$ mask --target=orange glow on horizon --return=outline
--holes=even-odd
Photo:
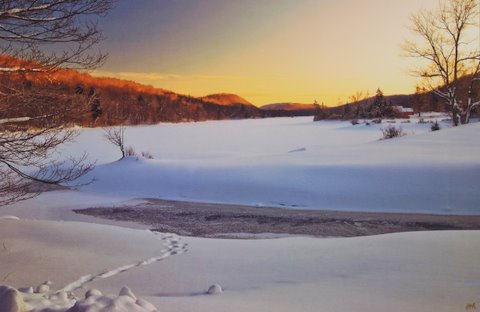
[[[199,97],[215,93],[234,93],[259,106],[272,103],[289,102],[310,104],[316,101],[331,106],[345,103],[357,90],[373,94],[378,87],[386,94],[413,94],[417,79],[408,75],[408,71],[414,61],[401,57],[400,44],[412,36],[407,29],[410,14],[422,8],[436,8],[438,0],[403,0],[351,0],[333,1],[306,0],[290,1],[286,0],[242,1],[184,1],[153,5],[146,3],[144,8],[125,2],[121,9],[109,19],[110,34],[107,28],[107,48],[110,52],[110,59],[102,69],[93,73],[97,76],[106,76],[130,80],[175,92]],[[137,20],[140,25],[127,26],[125,20]],[[123,29],[123,33],[118,33],[118,28]],[[148,22],[149,27],[141,25]]]

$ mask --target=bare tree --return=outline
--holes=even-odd
[[[480,51],[478,47],[478,15],[478,0],[441,0],[438,10],[423,10],[411,16],[412,31],[421,40],[413,41],[406,41],[402,47],[406,56],[419,58],[425,61],[424,66],[413,70],[414,74],[423,78],[427,88],[443,99],[451,110],[454,125],[468,123],[473,109],[480,105],[480,101],[476,100],[475,83],[480,73]],[[465,94],[459,94],[459,80],[470,79]]]
[[[41,130],[21,132],[0,132],[0,204],[6,204],[38,195],[40,188],[35,188],[33,182],[52,185],[73,181],[91,170],[93,165],[85,161],[85,155],[78,158],[72,158],[62,161],[57,161],[57,159],[50,158],[52,150],[60,144],[62,144],[70,140],[74,137],[75,133],[71,130],[59,131],[54,131],[50,128],[46,128]]]
[[[370,96],[368,91],[365,92],[360,90],[358,91],[357,91],[349,97],[349,101],[352,103],[355,103],[363,101],[369,98]]]
[[[102,32],[97,28],[96,17],[105,15],[112,6],[114,0],[6,0],[0,2],[0,39],[2,43],[0,53],[14,55],[25,61],[33,61],[37,66],[25,70],[54,70],[59,67],[65,67],[82,69],[89,68],[94,68],[105,59],[106,54],[97,52],[91,53],[92,48],[102,39]],[[51,46],[61,46],[58,50]],[[49,48],[45,49],[48,44]]]
[[[370,96],[368,91],[364,92],[365,91],[357,91],[349,97],[349,102],[352,103],[356,103],[355,114],[354,112],[355,118],[364,117],[365,117],[365,110],[364,106],[365,106],[367,101]]]
[[[121,125],[117,127],[104,128],[105,134],[105,138],[112,144],[120,149],[122,156],[123,159],[126,155],[125,138],[124,139],[125,131],[125,125]]]
[[[66,124],[67,116],[83,113],[72,110],[76,101],[84,101],[88,104],[93,99],[77,94],[69,95],[58,91],[59,83],[55,81],[55,72],[59,69],[91,69],[101,65],[107,55],[93,48],[103,37],[97,25],[98,17],[105,15],[113,5],[114,0],[0,0],[0,102],[0,205],[32,197],[38,193],[29,188],[32,182],[47,184],[69,183],[93,169],[91,164],[85,162],[85,156],[60,161],[56,151],[58,146],[72,140],[76,133]],[[39,81],[42,86],[36,87],[28,83],[32,80]]]

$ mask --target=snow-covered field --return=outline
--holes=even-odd
[[[80,129],[77,142],[64,148],[65,155],[87,152],[91,160],[97,160],[97,167],[84,181],[94,178],[94,182],[75,191],[49,192],[31,200],[0,208],[0,215],[17,215],[23,220],[8,218],[0,221],[0,282],[17,288],[33,286],[41,292],[21,295],[10,289],[0,289],[0,312],[10,311],[2,298],[23,297],[27,310],[36,307],[38,312],[65,311],[89,289],[99,289],[105,296],[96,291],[68,311],[106,311],[108,305],[116,305],[117,311],[153,311],[151,303],[162,311],[463,311],[467,305],[479,301],[480,231],[406,233],[371,237],[326,239],[295,237],[266,240],[222,240],[178,237],[170,234],[154,234],[150,231],[107,225],[90,224],[85,222],[113,223],[71,213],[72,208],[133,203],[147,197],[269,206],[321,209],[444,213],[451,214],[479,214],[478,197],[480,174],[480,123],[454,128],[441,123],[442,131],[430,132],[430,124],[400,123],[407,136],[390,140],[380,140],[382,125],[352,125],[347,122],[332,121],[312,123],[311,118],[280,118],[260,120],[247,120],[127,127],[126,142],[139,152],[149,151],[155,159],[132,157],[118,161],[120,152],[104,141],[102,129]],[[220,295],[207,295],[206,291],[213,283],[219,283],[225,291]]]
[[[330,121],[314,123],[307,117],[213,122],[130,127],[126,133],[126,143],[140,152],[148,150],[156,159],[130,158],[117,162],[119,152],[105,141],[101,129],[82,130],[77,144],[67,149],[71,154],[86,151],[99,165],[85,180],[93,178],[97,180],[80,190],[103,194],[253,205],[321,209],[376,211],[420,212],[457,214],[479,214],[477,182],[480,178],[480,150],[478,134],[480,124],[474,124],[456,129],[446,129],[431,133],[429,123],[420,124],[414,120],[410,123],[398,123],[408,135],[397,139],[380,141],[382,129],[390,124],[352,126],[349,122]]]
[[[264,240],[220,240],[200,238],[180,238],[169,235],[155,235],[148,231],[82,223],[15,220],[0,220],[0,236],[6,248],[0,252],[0,280],[17,288],[41,285],[46,281],[53,282],[42,294],[24,294],[26,303],[33,307],[59,309],[43,311],[66,311],[73,297],[68,292],[78,287],[73,293],[81,299],[88,290],[97,289],[106,294],[118,294],[123,285],[128,285],[136,296],[153,304],[161,311],[181,312],[202,311],[276,311],[369,311],[432,311],[463,311],[466,304],[477,301],[480,288],[480,273],[478,269],[480,236],[479,231],[404,233],[370,237],[321,239],[299,237]],[[150,311],[130,308],[121,303],[131,299],[120,296],[108,300],[90,297],[91,310],[73,309],[69,311]],[[207,289],[214,283],[220,284],[225,292],[219,295],[207,295]],[[97,304],[115,301],[117,310],[94,309],[95,298]],[[170,255],[173,251],[187,251],[177,255]]]

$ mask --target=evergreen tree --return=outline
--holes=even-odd
[[[387,105],[383,92],[379,89],[377,89],[373,104],[373,108],[372,110],[374,117],[381,118],[379,117],[384,117],[386,111]]]
[[[314,117],[314,121],[317,121],[327,119],[330,117],[330,111],[328,107],[322,102],[321,106],[320,104],[319,106],[316,100],[314,104],[317,110],[317,112],[315,116]]]

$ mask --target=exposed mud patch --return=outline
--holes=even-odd
[[[412,214],[390,213],[350,212],[290,209],[216,204],[198,203],[149,199],[144,203],[133,206],[125,206],[113,208],[92,208],[73,210],[77,213],[89,215],[113,220],[138,222],[150,226],[153,231],[168,232],[186,236],[215,237],[243,237],[234,234],[260,234],[264,233],[302,235],[325,237],[347,237],[371,235],[410,231],[453,230],[475,230],[480,229],[480,216]]]

